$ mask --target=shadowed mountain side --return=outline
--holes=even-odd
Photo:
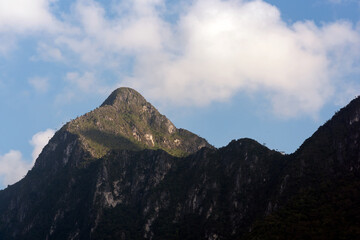
[[[164,239],[204,239],[216,234],[225,238],[242,235],[254,220],[263,215],[273,191],[271,190],[279,181],[279,176],[285,159],[280,153],[272,151],[252,140],[244,139],[230,143],[227,147],[217,150],[204,148],[198,152],[185,158],[176,158],[161,150],[150,150],[146,149],[141,151],[113,150],[101,159],[87,160],[85,165],[80,162],[75,168],[72,164],[76,161],[69,161],[57,170],[55,174],[39,167],[30,171],[25,179],[0,193],[1,213],[7,213],[6,218],[0,218],[0,233],[3,239],[71,239],[74,235],[78,239],[113,239],[120,236],[126,239],[141,239],[145,238]],[[87,155],[79,155],[75,146],[67,157],[71,158],[83,158]],[[49,157],[46,152],[40,157]]]
[[[100,155],[105,155],[109,148],[110,149],[117,150],[126,149],[130,150],[137,151],[144,149],[146,146],[145,144],[141,144],[133,142],[126,138],[125,137],[102,131],[95,129],[89,129],[91,130],[86,130],[78,132],[82,135],[82,136],[86,138],[89,145],[88,149],[92,149],[96,152],[100,153]]]
[[[311,186],[303,189],[290,199],[286,205],[268,216],[256,222],[252,228],[251,233],[246,234],[242,239],[256,240],[279,239],[277,240],[298,239],[316,239],[321,240],[358,239],[360,232],[360,178],[352,176],[342,177],[333,178],[323,182],[315,187]]]
[[[113,208],[104,209],[104,215],[93,235],[95,239],[111,239],[111,236],[123,236],[127,239],[140,239],[144,238],[165,239],[209,239],[214,233],[223,239],[228,239],[232,236],[237,236],[247,231],[253,221],[264,214],[273,192],[274,187],[279,183],[281,170],[285,159],[279,152],[271,151],[251,139],[242,139],[231,143],[226,147],[219,150],[203,149],[191,156],[173,161],[166,161],[160,166],[152,163],[150,168],[144,168],[142,161],[151,162],[147,159],[135,162],[124,163],[123,153],[119,152],[107,156],[109,163],[109,168],[107,181],[117,183],[112,195]],[[168,169],[166,174],[162,174],[164,168]],[[127,169],[124,175],[123,169]],[[134,191],[140,193],[134,195]]]
[[[357,239],[360,232],[360,180],[360,98],[356,98],[345,107],[339,111],[313,134],[295,153],[289,156],[291,160],[286,166],[281,184],[277,187],[279,191],[276,198],[269,203],[274,213],[256,223],[251,233],[245,239]]]

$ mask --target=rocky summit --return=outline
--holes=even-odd
[[[176,128],[172,122],[162,115],[135,90],[128,88],[119,88],[112,93],[100,107],[64,125],[49,142],[36,161],[35,165],[22,180],[0,192],[0,239],[217,239],[358,239],[360,232],[360,98],[355,99],[315,132],[295,153],[286,155],[270,149],[251,139],[232,140],[226,147],[218,149],[213,147],[204,139],[188,131]]]
[[[161,149],[175,156],[184,156],[197,151],[203,147],[211,147],[206,140],[184,129],[177,129],[171,121],[161,114],[135,90],[128,88],[119,88],[112,93],[99,108],[76,119],[65,125],[63,130],[78,136],[84,148],[95,157],[103,157],[109,150],[122,149],[134,150],[149,149]]]

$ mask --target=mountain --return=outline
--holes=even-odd
[[[276,211],[257,222],[246,239],[339,239],[358,239],[360,232],[360,115],[360,97],[357,97],[344,108],[339,111],[327,122],[322,126],[293,154],[289,156],[290,160],[283,172],[281,182],[277,196],[270,202],[270,206],[276,206]]]
[[[125,149],[137,151],[144,149],[161,149],[175,156],[185,156],[198,150],[203,147],[211,147],[207,141],[184,129],[177,129],[171,121],[159,113],[157,109],[144,99],[144,97],[134,90],[129,88],[119,88],[112,93],[99,108],[76,119],[67,124],[64,128],[65,131],[77,135],[83,146],[92,156],[98,158],[103,156],[111,149]]]
[[[360,231],[360,98],[355,99],[315,132],[295,153],[287,155],[271,150],[251,139],[234,140],[225,147],[216,149],[199,136],[182,129],[177,129],[166,117],[162,115],[135,90],[128,88],[121,88],[114,91],[100,107],[64,125],[49,142],[40,155],[33,168],[22,180],[0,192],[0,239],[212,239],[356,239]]]

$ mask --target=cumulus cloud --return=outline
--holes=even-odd
[[[50,31],[55,25],[56,20],[55,19],[50,12],[50,6],[51,0],[34,0],[30,1],[26,0],[0,0],[0,31],[11,31],[22,32],[32,30],[36,30],[45,29]]]
[[[23,160],[21,152],[12,150],[2,156],[0,154],[0,180],[2,180],[2,185],[9,185],[14,183],[21,179],[23,177],[24,177],[27,172],[31,167],[31,165],[25,161]]]
[[[356,70],[356,63],[359,59],[360,35],[350,23],[341,21],[325,24],[319,27],[310,21],[298,22],[290,25],[283,21],[277,8],[263,1],[219,0],[198,0],[187,6],[184,11],[178,13],[178,22],[168,22],[162,14],[165,7],[165,1],[138,1],[124,1],[118,5],[118,14],[111,18],[107,17],[105,7],[94,1],[78,1],[75,5],[73,14],[77,16],[81,31],[79,35],[62,35],[55,40],[58,45],[76,53],[85,64],[96,65],[107,63],[116,68],[116,62],[122,62],[123,58],[130,57],[134,58],[133,69],[121,82],[139,89],[153,99],[157,99],[169,104],[192,105],[207,105],[215,101],[225,101],[239,93],[262,94],[267,98],[274,113],[283,117],[292,117],[303,114],[316,115],[323,105],[338,94],[338,79]],[[87,92],[100,81],[87,73],[83,76],[67,75],[68,82],[76,85],[82,90]]]
[[[28,161],[24,159],[21,152],[15,150],[11,150],[7,153],[3,155],[0,155],[0,186],[2,185],[4,186],[12,184],[18,181],[26,175],[27,171],[31,169],[34,164],[36,159],[41,152],[43,148],[48,142],[50,138],[54,135],[55,131],[51,129],[47,129],[46,131],[40,132],[35,134],[32,138],[30,143],[34,148],[32,155],[32,161]]]
[[[187,13],[181,16],[176,31],[179,41],[174,42],[177,46],[175,54],[167,51],[163,51],[154,55],[141,55],[133,77],[128,79],[129,83],[151,93],[154,98],[171,101],[176,104],[194,104],[205,105],[215,101],[225,101],[240,92],[262,93],[270,100],[272,108],[275,113],[285,117],[291,117],[301,114],[307,114],[314,115],[334,94],[336,87],[336,79],[347,73],[353,71],[359,57],[360,35],[352,28],[351,24],[344,22],[336,22],[318,27],[312,22],[297,22],[292,25],[287,25],[281,18],[279,10],[275,7],[262,1],[238,1],[200,0],[190,7]]]
[[[0,0],[0,55],[6,55],[13,51],[17,46],[19,38],[41,34],[41,36],[63,33],[69,31],[73,31],[72,27],[68,26],[63,26],[61,21],[58,20],[51,12],[51,5],[58,0],[34,0],[30,1],[26,0]]]
[[[68,16],[60,21],[50,14],[49,6],[51,2],[44,0],[36,0],[35,5],[40,17],[62,26],[62,30],[55,33],[48,41],[44,40],[38,47],[39,58],[50,61],[71,61],[76,64],[82,74],[76,72],[68,73],[65,79],[68,85],[61,95],[75,97],[73,87],[85,93],[105,93],[111,87],[104,83],[102,76],[104,70],[113,72],[115,76],[120,76],[119,83],[125,85],[132,86],[154,99],[174,105],[204,106],[216,101],[227,101],[237,94],[251,94],[268,100],[269,106],[276,115],[284,117],[292,117],[303,115],[315,116],[325,104],[340,95],[349,93],[355,80],[349,76],[355,73],[359,75],[360,45],[360,32],[351,22],[339,21],[317,25],[311,21],[301,21],[289,24],[281,18],[281,14],[278,8],[261,0],[206,0],[186,1],[174,15],[176,20],[167,18],[169,2],[162,0],[128,0],[112,2],[112,12],[97,1],[89,0],[79,0],[74,3]],[[11,17],[6,17],[5,24],[13,19],[32,19],[32,13],[30,16],[13,13]],[[29,26],[45,27],[34,17]]]
[[[158,0],[146,1],[139,0],[133,1],[122,1],[114,7],[119,11],[115,13],[115,17],[110,19],[106,15],[106,10],[97,2],[89,0],[90,1],[77,1],[74,6],[72,14],[76,20],[75,21],[80,27],[78,28],[79,32],[70,35],[66,34],[60,35],[56,38],[55,43],[59,46],[77,54],[84,63],[91,65],[107,63],[104,67],[119,66],[113,62],[120,61],[125,57],[134,56],[134,54],[144,54],[156,50],[160,51],[169,39],[170,35],[170,25],[160,17],[157,11],[157,7],[161,6],[163,2]]]
[[[44,92],[48,91],[49,86],[49,82],[48,78],[40,77],[32,77],[34,78],[30,78],[28,81],[31,86],[35,88],[36,91],[40,92]]]
[[[105,11],[102,6],[92,1],[86,1],[86,5],[82,0],[76,6],[76,14],[80,17],[80,21],[86,34],[86,36],[96,42],[100,47],[108,50],[112,50],[130,52],[140,52],[152,50],[160,50],[164,41],[168,34],[166,26],[166,22],[161,19],[158,12],[156,11],[156,7],[162,4],[163,1],[157,0],[144,1],[142,0],[137,0],[133,1],[124,1],[122,4],[122,13],[123,14],[112,20],[105,17]]]
[[[49,141],[53,136],[55,133],[56,132],[52,129],[47,129],[47,130],[40,132],[36,133],[32,138],[30,142],[30,143],[34,148],[32,154],[33,164],[34,164],[36,159],[37,159],[40,154],[42,150]]]

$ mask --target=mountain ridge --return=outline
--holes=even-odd
[[[0,239],[216,239],[303,239],[307,238],[326,239],[355,239],[360,230],[360,219],[353,216],[360,216],[358,204],[360,196],[360,120],[360,98],[355,99],[321,127],[292,154],[284,155],[248,138],[231,141],[227,146],[216,149],[192,133],[184,134],[179,128],[172,133],[168,131],[171,122],[154,108],[135,90],[124,88],[115,90],[99,108],[68,123],[55,134],[38,158],[34,167],[22,180],[0,192]],[[185,141],[190,141],[191,148],[185,144],[181,155],[170,151],[167,145],[154,146],[144,138],[145,134],[153,134],[154,143],[169,138],[176,133]],[[90,139],[84,130],[94,129],[103,134],[101,139]],[[95,140],[103,144],[104,152],[97,152]],[[132,133],[134,125],[141,137],[139,142]],[[141,112],[144,106],[150,111]],[[318,218],[327,223],[320,224]]]

